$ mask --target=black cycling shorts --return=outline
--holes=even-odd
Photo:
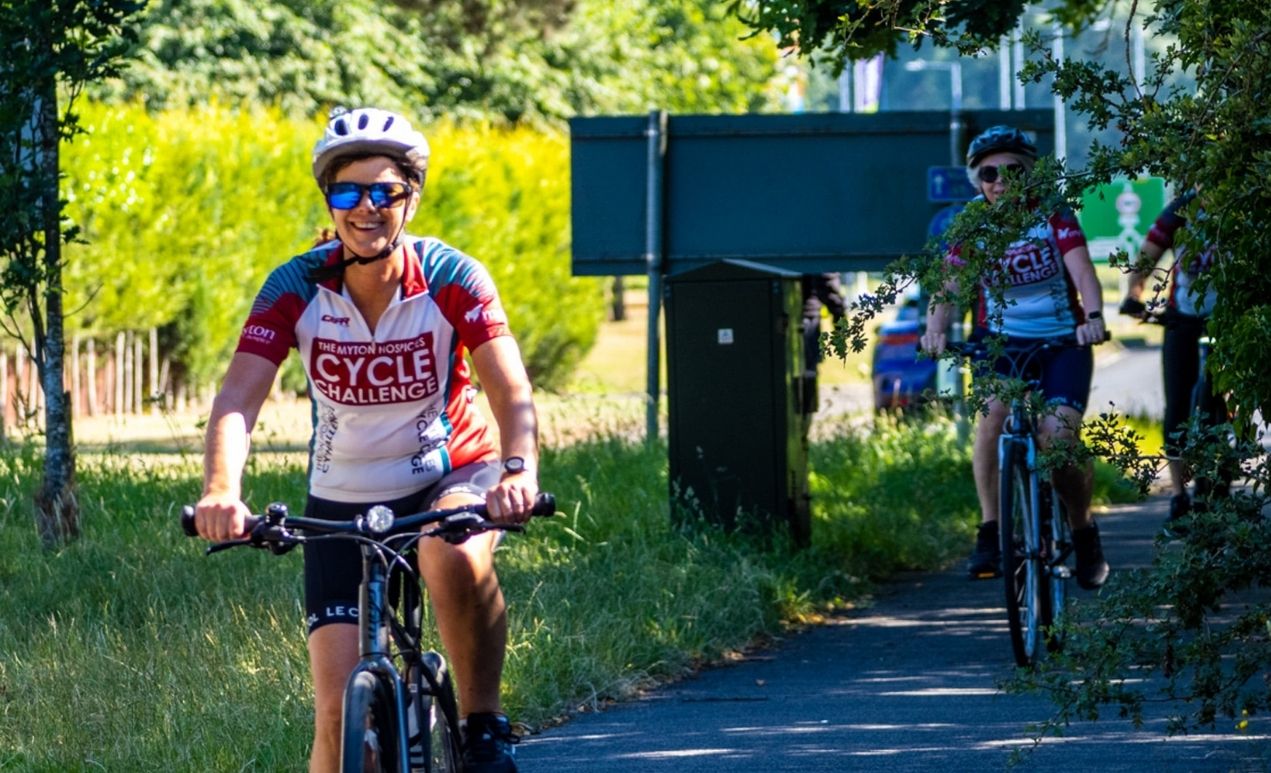
[[[1192,409],[1193,393],[1200,376],[1199,341],[1205,332],[1205,319],[1178,314],[1167,320],[1162,345],[1162,365],[1165,405],[1164,410],[1165,452],[1168,457],[1178,458],[1185,440],[1184,434]],[[1213,392],[1211,383],[1207,381],[1208,388],[1197,406],[1204,426],[1216,426],[1227,419],[1227,409],[1224,399]]]
[[[1004,343],[1005,353],[993,362],[991,371],[1002,376],[1037,381],[1047,404],[1067,406],[1084,415],[1089,397],[1093,372],[1093,353],[1090,346],[1067,346],[1037,350],[1030,349],[1028,345],[1036,343],[1035,339],[1007,337]]]
[[[359,587],[362,579],[362,560],[359,546],[350,539],[317,540],[304,545],[304,585],[307,629],[310,634],[319,627],[333,623],[357,623]],[[418,492],[395,500],[358,503],[334,502],[309,495],[304,513],[306,517],[327,520],[349,520],[378,504],[384,505],[403,516],[433,508],[438,500],[447,495],[459,492],[468,492],[481,497],[500,480],[502,468],[497,459],[471,464],[454,470],[435,484]]]

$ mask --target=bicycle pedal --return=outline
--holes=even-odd
[[[1002,576],[1000,572],[996,571],[992,571],[988,572],[981,572],[970,574],[971,579],[976,580],[985,580],[998,578]]]

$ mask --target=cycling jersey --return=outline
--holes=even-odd
[[[1190,192],[1174,199],[1156,219],[1146,238],[1164,250],[1174,249],[1175,259],[1171,272],[1171,285],[1167,303],[1168,308],[1178,313],[1194,317],[1206,317],[1211,313],[1216,302],[1216,291],[1211,285],[1202,296],[1193,285],[1196,279],[1212,265],[1214,254],[1213,249],[1207,249],[1194,260],[1184,260],[1185,248],[1181,245],[1176,244],[1176,232],[1186,223],[1186,219],[1179,211],[1195,197],[1195,192]]]
[[[338,241],[325,243],[273,270],[258,294],[242,332],[236,351],[256,354],[280,365],[293,347],[299,351],[309,382],[314,411],[314,430],[310,445],[310,494],[335,502],[355,502],[407,496],[435,483],[452,469],[498,455],[486,422],[473,403],[475,395],[464,353],[496,337],[510,334],[497,292],[483,265],[434,238],[405,237],[406,260],[401,286],[372,333],[338,277],[318,284],[306,279],[312,269],[339,261],[342,250]]]
[[[977,311],[977,325],[985,325],[991,332],[1024,338],[1048,338],[1071,334],[1077,326],[1085,322],[1085,314],[1078,300],[1075,285],[1064,263],[1063,256],[1075,248],[1086,246],[1086,240],[1074,215],[1070,211],[1053,215],[1032,227],[1024,238],[1011,244],[1000,262],[1000,271],[982,282],[983,317]],[[1000,302],[989,282],[1002,284]],[[960,247],[954,246],[950,259],[959,260]]]

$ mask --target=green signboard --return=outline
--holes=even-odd
[[[801,273],[881,269],[896,258],[922,250],[937,202],[961,198],[951,187],[966,177],[960,167],[944,175],[937,186],[934,176],[950,162],[950,119],[947,111],[897,112],[867,114],[725,115],[669,116],[665,131],[665,154],[654,196],[650,196],[649,118],[640,116],[601,116],[571,118],[572,266],[574,275],[626,275],[647,273],[650,254],[650,200],[660,200],[660,218],[654,215],[662,271],[669,274],[727,260],[743,260]],[[1042,153],[1052,152],[1054,111],[1037,109],[1018,111],[968,111],[963,114],[966,138],[989,126],[1008,122],[1034,134]]]
[[[1136,255],[1153,223],[1166,204],[1165,180],[1157,177],[1144,177],[1136,180],[1121,179],[1086,191],[1083,195],[1079,220],[1088,242],[1091,257],[1097,262],[1106,262],[1112,254],[1123,251],[1132,257]]]

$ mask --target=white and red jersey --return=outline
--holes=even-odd
[[[237,349],[282,364],[292,347],[299,351],[309,382],[314,412],[314,430],[310,445],[310,492],[316,496],[335,501],[356,502],[403,497],[432,484],[452,469],[498,454],[486,423],[476,406],[465,353],[498,336],[511,334],[494,285],[481,263],[433,238],[405,237],[406,262],[400,290],[381,317],[373,334],[338,278],[317,284],[306,278],[313,269],[340,260],[341,244],[332,241],[298,256],[273,271],[258,294],[242,332]]]
[[[1182,210],[1195,196],[1195,190],[1189,192],[1171,201],[1154,222],[1146,238],[1164,250],[1173,249],[1175,258],[1171,273],[1172,281],[1169,293],[1167,306],[1184,315],[1195,317],[1208,317],[1212,312],[1217,300],[1217,291],[1212,285],[1208,286],[1205,293],[1201,294],[1195,284],[1200,276],[1211,269],[1215,258],[1215,252],[1213,248],[1206,249],[1199,255],[1190,259],[1185,259],[1186,249],[1177,242],[1176,236],[1179,229],[1187,224]]]
[[[977,324],[986,325],[992,332],[1022,338],[1053,338],[1072,334],[1077,326],[1085,322],[1085,314],[1079,302],[1076,288],[1063,260],[1065,254],[1087,242],[1074,215],[1061,211],[1032,226],[1024,238],[1011,244],[1002,258],[993,276],[985,280],[981,295],[982,310],[977,313]],[[997,300],[991,287],[1000,282],[1002,301]],[[960,248],[955,245],[950,254],[950,260],[959,261]]]

